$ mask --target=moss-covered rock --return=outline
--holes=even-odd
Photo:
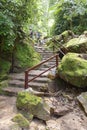
[[[4,93],[3,92],[2,90],[3,88],[8,86],[8,74],[10,69],[11,63],[10,62],[0,58],[0,94]]]
[[[75,37],[74,33],[72,31],[68,30],[64,31],[61,35],[63,40],[63,43],[65,43],[74,37]]]
[[[4,80],[0,82],[0,94],[3,93],[3,88],[8,87],[8,80]]]
[[[12,120],[12,121],[17,123],[19,127],[24,128],[29,128],[29,121],[21,114],[17,114]]]
[[[41,58],[39,54],[34,50],[34,47],[28,44],[21,44],[23,45],[19,44],[16,46],[15,54],[14,65],[14,70],[13,71],[17,72],[23,70],[24,70],[28,67],[30,67],[35,65],[39,63],[40,62],[40,58]]]
[[[32,121],[34,116],[30,113],[25,111],[22,111],[21,109],[20,113],[30,122]]]
[[[43,98],[38,97],[27,92],[20,92],[17,97],[17,108],[19,109],[30,113],[36,117],[37,117],[43,120],[48,120],[50,117],[50,110],[48,106],[46,106],[48,105],[44,103],[42,99]]]
[[[7,75],[9,71],[11,64],[9,61],[4,60],[0,58],[0,81],[5,80],[7,79]]]
[[[58,74],[61,78],[75,86],[80,87],[87,87],[87,55],[83,54],[83,55],[81,54],[73,53],[69,53],[65,55],[62,60],[57,69]]]
[[[84,109],[84,110],[86,113],[87,115],[87,92],[85,92],[83,93],[77,97],[78,101],[80,102]]]
[[[56,77],[56,69],[54,68],[55,69],[51,69],[48,74],[47,77],[52,80],[54,80]]]
[[[59,35],[54,36],[51,38],[50,39],[46,44],[48,45],[46,46],[50,46],[49,47],[52,51],[54,47],[54,52],[56,50],[57,52],[57,48],[58,50],[60,46],[61,48],[62,44],[64,44],[70,40],[71,39],[75,37],[74,33],[72,31],[68,30],[65,31]]]
[[[78,38],[76,38],[72,39],[68,42],[61,48],[63,51],[64,53],[65,51],[68,52],[83,53],[87,53],[87,38],[84,34],[83,36],[81,36]]]

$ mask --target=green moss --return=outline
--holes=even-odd
[[[54,40],[51,39],[50,41],[46,43],[48,48],[50,48],[48,49],[53,51],[53,47],[55,52],[56,51],[59,49],[60,45],[59,43],[58,45],[58,41],[56,39]]]
[[[37,53],[36,53],[34,49],[31,45],[27,44],[22,44],[24,45],[17,45],[16,52],[15,51],[16,55],[17,56],[15,56],[19,66],[23,68],[30,67],[38,63],[39,63],[40,59],[40,55]]]
[[[29,121],[21,114],[17,114],[12,120],[12,121],[17,123],[21,128],[29,128]]]
[[[69,47],[69,46],[78,44],[78,38],[74,38],[72,39],[64,45],[67,47]]]
[[[83,96],[87,102],[87,94],[85,95],[83,95]]]
[[[1,88],[6,87],[8,86],[8,80],[3,80],[5,81],[0,82],[0,88],[3,87]]]
[[[0,58],[0,81],[4,79],[7,79],[7,73],[8,73],[10,69],[11,63]]]
[[[8,80],[4,80],[0,82],[0,94],[4,94],[3,88],[8,87]]]
[[[63,37],[68,37],[69,36],[69,32],[68,31],[64,31],[61,35],[65,36]]]
[[[17,97],[17,107],[20,109],[25,109],[25,110],[30,108],[30,106],[37,106],[41,101],[42,103],[42,99],[41,98],[31,94],[27,92],[20,92]]]
[[[31,122],[33,118],[33,114],[32,114],[27,111],[28,112],[20,110],[20,112],[27,120]]]
[[[66,49],[67,48],[69,51],[73,52],[84,53],[87,51],[87,38],[76,38],[72,39],[64,45]]]
[[[68,81],[74,85],[79,87],[83,86],[82,87],[84,86],[84,88],[87,84],[87,77],[86,79],[87,71],[87,60],[83,59],[80,57],[78,56],[81,54],[72,53],[68,53],[62,60],[62,61],[58,67],[58,72],[61,77],[65,80]]]

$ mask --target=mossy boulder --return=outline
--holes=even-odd
[[[62,51],[66,53],[69,52],[82,53],[87,53],[87,37],[84,35],[83,35],[78,38],[74,38],[70,40],[70,41],[65,44],[64,45],[61,49]]]
[[[50,117],[50,109],[48,105],[42,100],[43,99],[39,97],[31,94],[27,92],[20,92],[17,97],[17,108],[19,109],[30,113],[36,117],[43,120],[48,120]]]
[[[26,129],[24,128],[29,128],[29,122],[23,115],[19,113],[19,114],[16,115],[12,120],[12,121],[17,123],[19,127],[23,129],[23,128]]]
[[[69,53],[65,55],[62,60],[57,69],[57,72],[60,77],[64,80],[75,86],[80,87],[87,87],[87,55],[85,54]]]
[[[65,31],[61,34],[63,42],[64,43],[65,43],[74,37],[75,37],[74,33],[70,30],[67,30]]]
[[[83,92],[85,93],[80,94],[77,98],[79,102],[80,102],[83,107],[86,114],[87,114],[87,92]]]
[[[14,58],[15,56],[14,61],[14,70],[12,71],[17,72],[19,71],[19,72],[26,69],[28,67],[34,66],[35,65],[39,63],[41,58],[39,54],[34,50],[34,47],[27,43],[23,44],[22,45],[20,44],[17,45],[15,50],[15,54]]]
[[[5,94],[3,90],[3,88],[8,87],[8,80],[4,80],[0,82],[0,94]]]
[[[4,60],[0,58],[0,81],[5,80],[7,79],[7,75],[10,69],[11,63],[8,61]]]
[[[56,50],[57,52],[57,48],[58,50],[60,46],[61,48],[62,44],[64,44],[70,40],[71,39],[75,37],[74,33],[72,31],[68,30],[65,31],[59,35],[54,36],[51,38],[50,39],[46,44],[48,45],[46,46],[50,46],[49,47],[52,51],[54,46],[54,52]]]

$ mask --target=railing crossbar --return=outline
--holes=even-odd
[[[28,73],[31,69],[32,70],[45,63],[57,56],[59,55],[57,54],[53,56],[44,61],[43,61],[37,65],[26,70]]]
[[[29,86],[28,83],[32,81],[46,72],[51,69],[58,66],[58,54],[57,54],[53,56],[44,61],[43,61],[37,65],[26,70],[25,73],[25,86],[24,86],[26,90]],[[34,69],[47,62],[51,60],[51,59],[55,58],[56,58],[56,65],[54,65],[46,70],[39,74],[33,78],[29,80],[29,77],[28,79],[29,75],[29,72]]]
[[[37,76],[36,76],[28,81],[28,83],[32,81],[38,77],[45,73],[49,70],[57,66],[55,65],[53,66],[41,73]]]

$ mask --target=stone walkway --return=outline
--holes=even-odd
[[[8,94],[11,95],[15,95],[20,91],[24,90],[24,84],[25,76],[24,72],[22,73],[13,73],[9,75],[9,86],[5,88],[3,88],[3,91]],[[37,78],[33,81],[29,83],[29,87],[31,87],[35,90],[41,91],[41,89],[45,87],[46,86],[47,86],[49,78],[48,80],[47,76],[48,72],[45,73],[39,77]],[[56,63],[56,61],[55,63],[56,59],[52,59],[52,60],[42,65],[38,68],[34,70],[32,70],[29,74],[29,79],[31,79],[44,71]],[[49,51],[44,51],[46,50],[42,49],[42,47],[36,47],[36,51],[40,53],[41,56],[42,54],[42,61],[46,60],[47,59],[53,55],[53,52]]]
[[[54,108],[54,113],[51,117],[49,121],[44,122],[41,120],[34,118],[30,125],[30,126],[29,130],[87,130],[87,117],[83,111],[84,110],[81,110],[78,102],[76,98],[76,94],[77,96],[80,92],[74,88],[68,88],[64,86],[61,87],[57,86],[59,91],[59,92],[57,95],[57,97],[43,97],[47,104],[53,108]],[[16,94],[20,91],[24,90],[24,73],[15,73],[9,75],[9,87],[3,89],[4,93],[10,96],[0,96],[0,130],[21,130],[20,128],[16,127],[14,123],[11,120],[18,111],[16,109]],[[45,86],[47,86],[48,82],[47,73],[45,73],[45,74],[35,80],[33,81],[35,82],[30,83],[29,86],[36,90],[40,91]],[[47,64],[46,64],[38,69],[37,70],[33,70],[30,74],[30,78],[31,78],[44,70],[53,64],[54,64],[55,61],[54,60]],[[42,60],[44,60],[49,57],[53,55],[53,53],[45,50],[41,48],[37,48],[37,50],[42,56],[43,57]],[[55,83],[54,86],[55,88]],[[65,85],[68,86],[70,85]]]
[[[0,130],[18,130],[16,129],[20,130],[17,128],[15,128],[14,124],[11,120],[17,112],[16,107],[16,97],[17,93],[24,90],[24,83],[25,77],[24,72],[20,73],[13,73],[9,75],[9,83],[8,87],[5,88],[4,86],[3,91],[5,95],[1,96],[0,97]],[[40,89],[47,85],[48,80],[47,75],[48,73],[43,74],[41,77],[40,77],[36,79],[28,85],[31,87],[36,90],[40,91]],[[45,70],[55,62],[55,60],[53,60],[47,64],[45,64],[38,69],[36,70],[32,70],[30,74],[30,79],[37,75]],[[53,55],[53,53],[49,51],[41,50],[43,48],[37,47],[36,50],[37,51],[42,55],[42,61],[45,60]],[[35,120],[31,123],[30,127],[31,127],[31,130],[33,130],[36,126],[38,124],[41,128],[41,130],[43,126],[44,129],[45,127],[44,123],[41,123],[36,120]],[[37,123],[36,124],[36,125],[34,125],[36,123],[34,122],[39,122]],[[34,126],[32,128],[32,126],[33,124]],[[41,126],[40,126],[41,124],[43,125]]]

